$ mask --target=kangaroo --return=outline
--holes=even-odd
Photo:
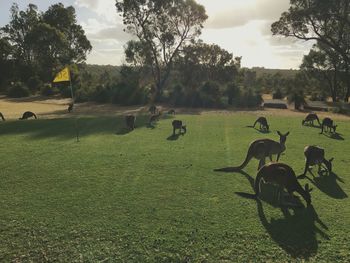
[[[135,126],[136,116],[132,115],[128,115],[126,116],[125,117],[126,125],[128,129],[133,130],[135,129]]]
[[[302,121],[302,125],[305,125],[306,123],[310,125],[310,123],[313,127],[314,125],[314,121],[316,120],[321,127],[321,124],[317,115],[318,114],[312,113],[311,113],[307,115],[306,118]]]
[[[174,109],[170,109],[168,112],[168,114],[175,115],[175,110]]]
[[[5,118],[1,112],[0,113],[0,118],[3,120],[1,121],[5,121]]]
[[[290,195],[293,196],[293,192],[299,193],[304,199],[308,205],[311,204],[311,197],[310,193],[313,189],[309,189],[309,184],[305,184],[305,188],[302,187],[298,181],[294,171],[291,167],[285,164],[281,163],[269,163],[265,165],[258,171],[254,186],[256,197],[258,197],[260,190],[260,183],[262,179],[266,183],[274,184],[279,186],[285,188]]]
[[[272,161],[272,155],[277,155],[277,163],[279,160],[280,156],[286,149],[285,145],[287,137],[290,133],[288,132],[284,135],[277,131],[277,132],[280,137],[280,143],[270,139],[259,139],[252,142],[249,147],[246,157],[244,161],[240,166],[234,167],[228,167],[219,169],[215,169],[214,171],[229,172],[234,172],[239,171],[246,167],[246,166],[252,158],[256,158],[259,162],[258,171],[265,163],[265,158],[268,157],[270,158],[270,161]]]
[[[29,118],[34,117],[36,120],[37,118],[37,117],[33,112],[27,111],[23,113],[22,118],[19,118],[19,120],[25,120]]]
[[[183,130],[185,134],[187,131],[186,126],[182,124],[184,123],[180,120],[175,120],[172,122],[173,130],[173,137],[175,134],[175,130],[178,129],[179,129],[179,134],[181,134],[181,130]]]
[[[159,111],[158,114],[155,114],[151,115],[150,119],[149,120],[149,125],[151,125],[156,121],[158,121],[161,115],[161,111]]]
[[[68,107],[68,113],[69,113],[73,110],[74,104],[72,103],[70,103]]]
[[[328,129],[330,131],[328,132],[332,132],[332,128],[334,133],[336,132],[337,125],[334,125],[334,123],[332,119],[327,117],[328,118],[323,119],[321,127],[321,134],[322,134],[324,130]]]
[[[153,106],[150,106],[149,111],[152,115],[155,115],[156,114],[158,110],[156,106],[155,105],[151,105]]]
[[[259,123],[260,125],[260,130],[266,129],[265,130],[269,131],[269,126],[266,118],[264,117],[259,117],[255,122],[253,126],[255,129],[256,124]]]
[[[304,149],[304,153],[306,160],[306,162],[304,172],[302,175],[298,176],[298,178],[305,178],[307,172],[310,166],[316,165],[317,163],[318,167],[318,169],[320,172],[322,163],[324,163],[329,173],[333,172],[332,171],[332,162],[335,158],[332,158],[328,160],[325,159],[325,151],[324,149],[317,146],[306,146]]]

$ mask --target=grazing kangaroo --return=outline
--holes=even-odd
[[[3,120],[1,121],[5,121],[5,119],[2,113],[0,111],[0,118]]]
[[[158,114],[154,114],[150,117],[149,121],[149,125],[151,125],[156,121],[158,121],[161,115],[161,111],[159,111]]]
[[[259,123],[260,125],[260,130],[266,129],[265,130],[269,131],[269,126],[266,118],[264,117],[259,117],[255,122],[253,126],[255,129],[256,124]]]
[[[174,109],[170,109],[168,112],[168,114],[175,115],[175,110]]]
[[[229,172],[234,172],[239,171],[246,167],[246,166],[252,158],[256,158],[259,162],[258,171],[265,163],[266,157],[269,157],[272,162],[272,155],[277,155],[277,161],[279,161],[280,156],[286,149],[285,143],[289,132],[283,135],[278,130],[277,132],[280,137],[280,143],[270,139],[259,139],[252,142],[249,147],[246,157],[244,161],[240,166],[234,167],[228,167],[219,169],[215,169],[214,171]]]
[[[326,167],[329,173],[333,172],[332,171],[332,162],[334,158],[329,159],[331,160],[326,160],[325,157],[325,151],[324,149],[317,146],[306,146],[304,149],[304,153],[306,160],[306,162],[304,172],[302,175],[298,176],[298,178],[305,178],[307,172],[310,166],[318,165],[318,172],[319,170],[320,172],[322,163],[325,164]]]
[[[157,113],[157,107],[155,105],[152,105],[151,107],[150,105],[149,112],[154,115]]]
[[[185,134],[187,131],[186,126],[182,124],[184,123],[180,120],[175,120],[172,122],[173,130],[173,137],[175,134],[175,130],[178,129],[179,129],[179,134],[181,134],[181,130],[183,130]]]
[[[125,117],[126,125],[128,129],[133,130],[135,129],[135,126],[136,116],[132,115],[128,115],[126,116]]]
[[[22,118],[19,118],[19,120],[25,120],[29,118],[34,117],[36,120],[37,118],[37,117],[33,112],[27,111],[23,113]]]
[[[72,103],[70,103],[68,107],[68,113],[69,113],[73,110],[74,104]]]
[[[281,163],[270,163],[265,165],[258,171],[257,176],[255,180],[254,190],[257,198],[260,192],[260,184],[262,179],[266,183],[274,184],[279,186],[285,188],[290,195],[293,196],[293,192],[299,193],[304,199],[308,205],[311,204],[311,197],[310,193],[313,189],[310,189],[308,184],[305,185],[305,189],[301,186],[296,177],[295,173],[291,167],[285,164]]]
[[[302,125],[305,125],[306,123],[310,125],[310,123],[313,127],[314,125],[314,121],[316,120],[321,127],[321,124],[317,115],[318,114],[312,113],[311,113],[307,115],[306,118],[302,121]]]
[[[323,119],[321,127],[321,135],[325,129],[326,132],[326,129],[330,131],[328,132],[332,132],[332,128],[334,133],[336,132],[337,125],[334,125],[334,123],[332,119],[327,117],[328,118]]]

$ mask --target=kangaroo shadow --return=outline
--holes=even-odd
[[[274,242],[278,244],[282,249],[292,257],[296,259],[307,259],[316,254],[318,249],[318,242],[316,238],[317,233],[321,235],[324,239],[330,240],[329,236],[324,231],[329,229],[324,222],[323,223],[312,205],[310,205],[305,208],[298,197],[296,201],[298,205],[278,207],[282,210],[283,217],[278,219],[273,218],[269,221],[266,216],[263,207],[261,199],[266,202],[275,207],[277,206],[273,199],[267,198],[269,191],[265,187],[267,186],[272,189],[273,186],[267,184],[262,186],[261,193],[265,193],[257,198],[253,194],[238,192],[235,193],[242,197],[255,200],[257,204],[257,209],[259,218],[262,224]],[[240,173],[246,177],[253,188],[254,185],[254,180],[250,175],[243,171],[240,171]],[[303,209],[299,209],[300,205]]]
[[[179,132],[181,133],[172,134],[166,139],[169,141],[174,141],[178,140],[180,136],[184,136],[185,134],[185,132]]]
[[[307,178],[311,183],[315,185],[318,189],[327,195],[335,199],[344,199],[348,197],[347,195],[337,182],[338,181],[344,184],[344,181],[334,173],[332,171],[332,173],[325,175],[320,173],[319,176],[315,177],[314,176],[311,180],[308,176]]]
[[[257,131],[261,133],[266,134],[271,133],[271,131],[269,130],[263,129],[259,129],[251,125],[249,126],[245,126],[248,128],[252,128]]]
[[[315,128],[320,129],[321,127],[321,125],[318,125],[305,123],[305,124],[302,125],[302,126],[311,128]]]
[[[346,140],[340,135],[342,134],[336,133],[338,132],[334,133],[329,133],[323,132],[322,134],[327,137],[333,139],[338,140],[342,140],[340,141]]]
[[[310,205],[303,209],[292,209],[292,213],[289,208],[281,208],[284,217],[276,219],[273,218],[268,220],[264,211],[261,200],[257,200],[257,209],[259,218],[262,224],[274,242],[278,244],[285,252],[295,259],[304,259],[306,260],[317,253],[318,247],[318,242],[316,236],[317,233],[325,239],[330,240],[329,236],[324,231],[329,228],[323,223],[312,205]]]
[[[126,135],[132,132],[133,130],[126,127],[119,127],[116,132],[116,135]],[[136,127],[135,128],[136,130]]]

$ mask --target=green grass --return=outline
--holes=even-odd
[[[317,262],[324,261],[333,262],[350,261],[350,202],[347,196],[350,192],[350,176],[349,172],[350,154],[350,123],[338,121],[339,131],[344,140],[336,140],[319,134],[319,129],[302,127],[300,118],[270,117],[272,133],[264,134],[246,126],[252,124],[256,117],[248,114],[226,115],[177,115],[187,123],[188,133],[173,140],[166,139],[171,135],[171,119],[162,119],[153,130],[145,125],[146,118],[138,118],[136,131],[125,133],[121,128],[124,124],[121,118],[102,117],[78,119],[78,124],[81,130],[79,143],[75,142],[75,119],[21,121],[0,123],[0,261],[119,262],[215,262],[300,261],[307,259]],[[340,178],[327,177],[317,180],[312,196],[313,208],[297,209],[281,209],[266,202],[258,202],[238,196],[235,192],[254,193],[248,179],[255,178],[258,161],[252,160],[245,170],[247,175],[236,173],[215,173],[212,169],[240,164],[245,157],[248,146],[252,140],[265,137],[278,139],[276,130],[292,132],[287,140],[287,150],[280,160],[291,165],[298,175],[303,171],[304,163],[303,149],[307,145],[315,144],[324,147],[328,157],[335,157],[334,172]],[[302,185],[309,181],[304,179]]]

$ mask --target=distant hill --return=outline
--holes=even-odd
[[[262,67],[254,67],[249,70],[255,71],[257,74],[257,78],[258,78],[265,74],[269,74],[273,75],[277,73],[279,73],[283,76],[287,78],[291,78],[295,76],[299,71],[300,70],[286,69],[269,69]]]
[[[81,71],[85,71],[91,74],[93,78],[96,78],[100,76],[106,72],[110,75],[111,78],[118,78],[120,73],[120,66],[104,65],[89,64],[85,64],[80,66]]]

